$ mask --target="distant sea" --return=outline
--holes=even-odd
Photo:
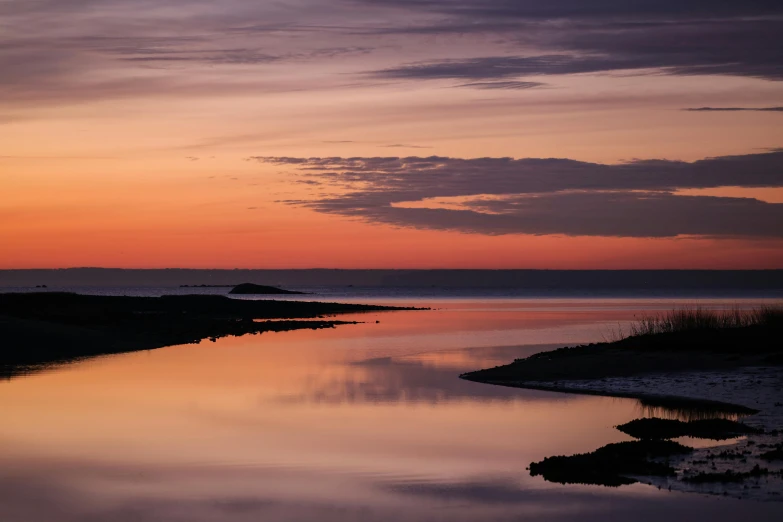
[[[131,295],[158,295],[178,293],[226,294],[231,285],[247,282],[276,286],[310,293],[310,296],[293,296],[300,298],[335,299],[381,299],[412,298],[416,299],[485,298],[613,298],[645,297],[650,298],[783,298],[783,270],[424,270],[346,270],[324,269],[291,270],[117,269],[92,268],[71,268],[48,270],[0,270],[0,291],[69,291],[87,293]],[[224,287],[193,287],[197,285],[228,285]]]
[[[676,412],[652,408],[634,399],[566,394],[489,385],[458,379],[461,373],[500,365],[550,349],[606,340],[638,318],[683,306],[698,305],[705,308],[752,307],[783,298],[783,271],[649,271],[319,270],[70,270],[0,271],[0,291],[66,291],[108,295],[227,294],[231,286],[184,288],[180,285],[230,285],[253,281],[312,293],[305,295],[275,295],[268,298],[411,305],[431,309],[340,315],[341,319],[357,322],[335,328],[225,337],[205,342],[91,358],[0,382],[0,521],[171,520],[194,522],[292,520],[392,522],[530,520],[541,522],[704,519],[716,522],[781,520],[779,503],[677,493],[641,484],[612,488],[551,483],[532,475],[524,468],[549,456],[590,452],[603,445],[629,440],[613,427],[644,416],[676,416]]]

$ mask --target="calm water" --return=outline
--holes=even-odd
[[[645,413],[637,401],[519,390],[460,381],[456,375],[467,370],[502,364],[550,346],[600,340],[612,329],[646,310],[668,309],[681,303],[663,300],[415,299],[405,304],[433,306],[436,310],[350,316],[367,323],[328,330],[265,334],[100,358],[0,383],[0,522],[53,521],[199,521],[649,520],[697,518],[701,520],[780,520],[781,503],[760,503],[666,492],[642,484],[615,489],[589,486],[561,486],[528,476],[526,465],[547,456],[589,451],[608,443],[629,439],[612,427]],[[355,300],[398,303],[387,295]],[[710,306],[734,305],[735,301],[703,301]]]

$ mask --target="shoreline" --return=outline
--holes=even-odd
[[[206,339],[215,340],[222,337],[306,329],[321,329],[359,322],[328,319],[339,315],[385,311],[424,310],[418,308],[302,301],[249,300],[217,295],[175,295],[155,297],[102,296],[55,292],[0,293],[0,338],[4,339],[0,353],[0,377],[14,377],[33,369],[95,356],[161,348],[168,346],[198,343]]]
[[[723,331],[652,335],[618,341],[542,352],[504,366],[462,374],[459,378],[480,383],[553,392],[635,399],[647,410],[640,417],[672,418],[685,421],[714,418],[738,419],[760,432],[737,437],[726,444],[699,443],[686,454],[651,459],[672,466],[675,472],[670,476],[647,476],[623,475],[630,479],[668,490],[767,501],[783,501],[783,460],[765,458],[769,451],[783,446],[783,366],[780,362],[780,324],[768,328],[744,327]],[[710,343],[719,337],[725,342],[717,346]],[[747,338],[763,342],[752,345]]]
[[[508,382],[472,381],[499,385],[561,393],[637,399],[641,405],[650,407],[651,411],[643,413],[638,417],[685,419],[726,418],[740,421],[763,432],[756,434],[748,434],[726,441],[705,444],[704,439],[699,438],[699,443],[690,453],[652,460],[671,465],[677,473],[673,476],[625,475],[630,479],[661,489],[686,493],[694,493],[748,500],[783,502],[783,460],[764,460],[763,454],[783,444],[783,405],[779,402],[783,397],[780,391],[783,386],[783,367],[749,367],[720,372],[695,372],[646,375],[632,378],[620,377],[603,382],[596,380],[577,380],[566,384],[560,383]],[[703,384],[705,380],[720,378],[725,386],[719,390],[708,389]],[[645,391],[665,387],[672,393],[658,394]],[[697,477],[717,474],[721,476],[705,482],[699,481]],[[761,476],[752,476],[754,467],[768,472]],[[674,439],[689,447],[692,439]],[[740,480],[736,477],[743,474],[749,477]],[[706,396],[732,400],[717,400]],[[549,455],[540,455],[546,460]]]
[[[588,395],[618,398],[635,399],[652,407],[659,407],[664,409],[675,408],[679,406],[686,408],[702,408],[720,413],[740,415],[754,415],[760,411],[740,404],[710,399],[695,398],[682,396],[644,392],[625,392],[608,389],[595,389],[579,387],[572,385],[551,384],[522,381],[518,382],[510,381],[492,381],[467,378],[463,374],[458,377],[472,382],[525,389],[570,394]]]

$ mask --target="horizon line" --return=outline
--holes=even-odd
[[[243,270],[270,271],[553,271],[571,272],[580,271],[588,272],[611,271],[617,272],[668,271],[738,272],[765,271],[783,271],[783,267],[775,268],[484,268],[474,267],[452,268],[337,268],[319,267],[297,268],[251,268],[245,267],[223,268],[165,267],[147,267],[73,266],[64,267],[0,268],[0,271],[42,271],[47,270],[51,271],[68,270],[137,270],[159,271],[166,270],[188,270],[239,271]]]

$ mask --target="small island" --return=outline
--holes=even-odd
[[[229,294],[242,295],[278,295],[305,294],[302,292],[287,290],[271,286],[260,285],[252,283],[244,283],[233,287]]]

